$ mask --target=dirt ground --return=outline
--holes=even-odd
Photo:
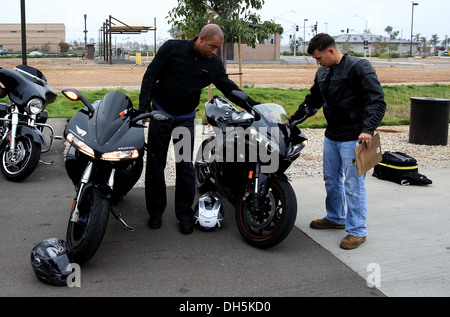
[[[29,58],[27,64],[37,68],[44,73],[50,86],[57,91],[63,88],[93,89],[110,88],[139,89],[147,66],[140,66],[132,64],[98,64],[91,60],[86,60],[71,58],[39,58],[33,59]],[[313,65],[269,64],[243,64],[242,69],[242,84],[258,87],[303,88],[309,88],[313,81],[317,66]],[[448,67],[419,66],[375,66],[381,84],[404,83],[450,83],[450,75]],[[0,67],[11,68],[21,63],[21,59],[0,59]],[[226,71],[230,74],[239,73],[237,64],[229,64]],[[235,75],[229,77],[239,85],[239,76]]]

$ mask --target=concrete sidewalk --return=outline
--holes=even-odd
[[[388,296],[450,296],[450,231],[447,227],[450,223],[450,169],[434,169],[424,170],[419,167],[419,171],[433,181],[433,184],[425,186],[403,186],[373,177],[371,171],[367,174],[366,183],[368,195],[368,233],[366,242],[354,250],[344,250],[339,247],[340,241],[347,233],[343,230],[316,230],[309,227],[310,220],[325,217],[325,190],[322,178],[311,178],[293,182],[299,208],[296,226],[364,278],[373,283],[380,282],[378,289]]]

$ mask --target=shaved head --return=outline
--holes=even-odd
[[[199,54],[205,58],[212,58],[223,44],[224,40],[224,36],[222,30],[218,25],[214,24],[206,24],[202,29],[197,39],[193,44],[194,48]]]
[[[218,25],[214,24],[206,24],[202,29],[199,35],[202,36],[204,36],[205,40],[209,41],[210,40],[217,36],[219,40],[223,41],[224,39],[223,31],[221,29]]]

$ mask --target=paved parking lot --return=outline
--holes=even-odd
[[[251,247],[243,241],[235,226],[232,206],[226,204],[224,227],[215,232],[203,232],[196,230],[190,236],[179,233],[173,210],[173,201],[169,200],[169,206],[163,218],[163,226],[157,230],[147,228],[148,217],[145,206],[143,188],[134,188],[117,208],[127,222],[135,228],[134,232],[126,232],[115,219],[111,216],[104,240],[97,254],[87,263],[81,266],[81,287],[54,287],[39,282],[34,275],[30,262],[30,253],[35,244],[46,238],[55,237],[64,239],[71,206],[75,192],[73,186],[64,169],[62,141],[55,141],[53,149],[41,157],[46,161],[55,161],[51,166],[40,164],[34,174],[22,183],[10,183],[0,176],[1,214],[0,230],[2,262],[0,276],[0,296],[59,296],[64,297],[83,296],[148,296],[189,298],[196,297],[261,297],[339,296],[360,297],[377,297],[385,295],[375,288],[368,287],[366,280],[337,257],[298,228],[294,228],[290,235],[279,245],[267,250],[261,250]],[[49,122],[55,129],[57,135],[62,135],[65,120],[54,119]],[[169,197],[173,197],[173,187],[168,187]],[[295,307],[295,300],[291,304]]]

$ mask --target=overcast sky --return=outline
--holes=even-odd
[[[298,37],[303,37],[303,27],[304,19],[309,19],[306,23],[306,39],[311,38],[310,26],[318,21],[318,31],[337,35],[348,28],[354,32],[362,33],[366,27],[366,23],[372,34],[387,35],[383,30],[388,26],[392,26],[402,34],[404,39],[410,39],[411,32],[412,0],[380,0],[376,1],[360,0],[321,0],[317,1],[289,0],[266,0],[263,9],[258,12],[263,20],[275,19],[277,23],[282,24],[285,30],[284,39],[288,39],[295,25],[299,25]],[[131,19],[135,19],[153,26],[156,18],[158,40],[163,40],[171,37],[167,33],[169,26],[166,21],[167,13],[178,4],[178,0],[41,0],[26,0],[26,17],[27,23],[64,23],[66,27],[66,33],[67,41],[84,40],[84,14],[87,14],[88,42],[91,37],[97,42],[99,30],[105,20],[111,15],[117,19],[124,22]],[[438,34],[440,40],[444,39],[446,35],[450,36],[450,25],[448,15],[450,11],[450,0],[417,0],[418,5],[414,7],[414,35],[418,33],[430,40],[433,34]],[[3,4],[0,23],[20,23],[20,0],[0,0]],[[153,34],[143,37],[153,44]]]

